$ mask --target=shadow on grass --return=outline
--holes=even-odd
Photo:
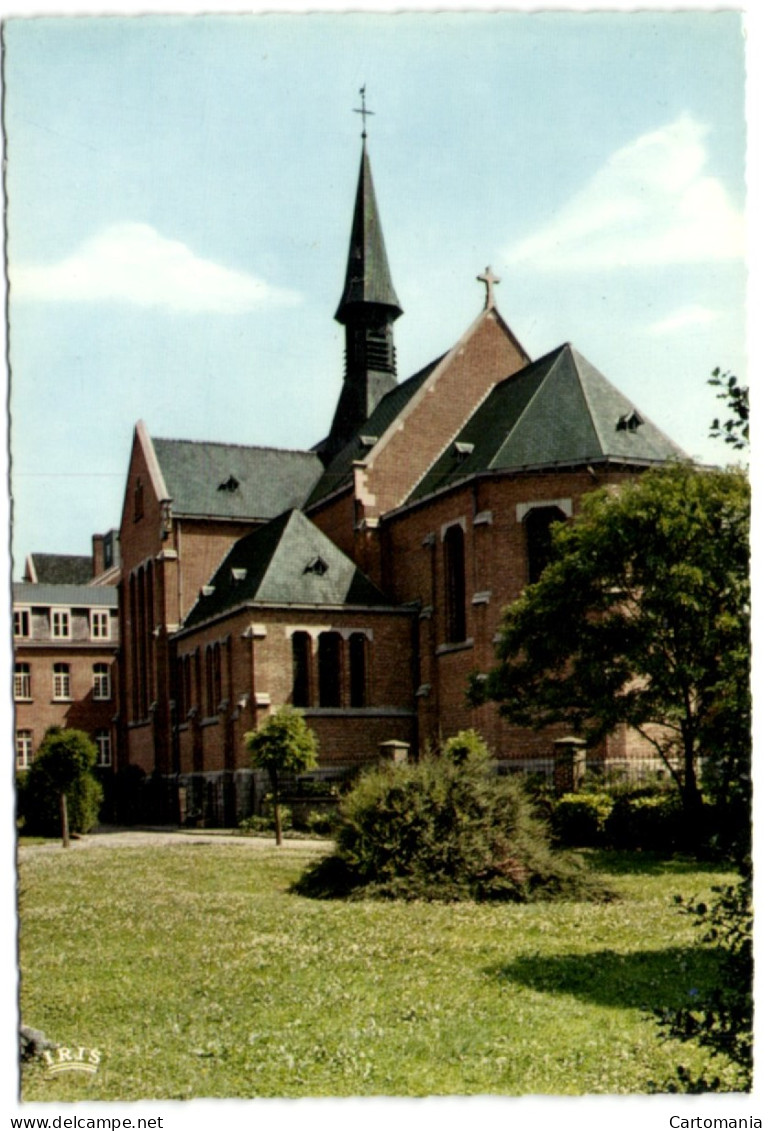
[[[712,873],[727,870],[716,861],[697,860],[688,856],[670,856],[648,851],[620,851],[605,849],[589,849],[579,851],[591,871],[619,875],[679,875],[699,872]]]
[[[705,995],[705,990],[718,984],[721,956],[719,951],[687,946],[629,953],[602,950],[586,954],[548,956],[535,954],[523,956],[506,965],[486,968],[486,973],[502,981],[514,983],[539,992],[570,995],[597,1005],[648,1010],[658,1007],[677,1008],[694,1003]]]

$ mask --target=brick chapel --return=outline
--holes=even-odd
[[[133,765],[168,782],[174,795],[193,782],[204,783],[212,817],[228,822],[244,814],[244,783],[251,774],[243,737],[283,704],[301,709],[320,742],[320,766],[328,771],[376,762],[382,744],[397,741],[416,755],[428,744],[472,726],[482,734],[502,767],[529,766],[551,755],[557,732],[530,733],[505,723],[494,704],[472,710],[464,698],[470,673],[492,667],[502,609],[541,573],[549,552],[549,528],[555,521],[571,521],[587,491],[624,482],[650,466],[685,455],[569,343],[533,361],[496,306],[492,270],[481,273],[486,302],[475,320],[446,352],[400,383],[396,373],[394,334],[402,310],[392,281],[364,133],[343,291],[335,315],[345,333],[345,371],[330,434],[311,451],[290,450],[150,437],[142,421],[136,425],[121,521],[119,767]],[[621,731],[592,753],[599,760],[625,757],[632,737]]]

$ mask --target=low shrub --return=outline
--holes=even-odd
[[[601,792],[584,792],[582,793],[566,794],[556,800],[552,810],[552,825],[554,834],[561,844],[569,846],[597,846],[604,843],[606,822],[613,809],[614,802],[608,794]]]
[[[619,849],[640,849],[660,851],[673,851],[681,846],[683,830],[683,810],[677,791],[672,791],[640,796],[624,794],[617,798],[605,826],[607,842],[613,847]]]
[[[333,832],[335,821],[335,810],[313,810],[309,811],[306,817],[306,825],[310,833],[320,836],[328,836]]]
[[[275,829],[275,820],[272,806],[270,814],[253,814],[239,822],[238,831],[241,835],[254,835],[273,834]],[[280,818],[283,830],[289,830],[292,825],[292,812],[288,806],[280,806]]]
[[[464,732],[447,742],[440,753],[424,757],[416,764],[389,764],[365,775],[343,801],[337,824],[335,853],[307,869],[294,890],[315,897],[339,896],[445,900],[484,899],[533,900],[547,898],[607,898],[611,895],[575,858],[553,850],[545,826],[534,817],[525,790],[516,778],[497,778],[486,747],[474,731]]]

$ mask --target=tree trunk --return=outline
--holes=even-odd
[[[273,770],[269,772],[272,786],[274,812],[275,834],[276,847],[281,847],[282,843],[282,835],[280,811],[280,804],[279,793],[278,776],[277,771]]]
[[[68,848],[70,843],[68,814],[67,797],[65,792],[60,792],[60,810],[61,826],[62,844],[63,848]]]

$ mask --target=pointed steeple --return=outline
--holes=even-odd
[[[364,141],[357,189],[344,288],[335,319],[345,325],[360,304],[376,304],[387,309],[393,321],[403,313],[392,283],[378,210],[366,142]]]
[[[363,144],[343,293],[334,318],[345,327],[346,334],[344,386],[341,392],[330,434],[321,453],[328,463],[368,418],[384,395],[397,385],[393,324],[402,312],[391,278],[378,211],[364,129]]]

